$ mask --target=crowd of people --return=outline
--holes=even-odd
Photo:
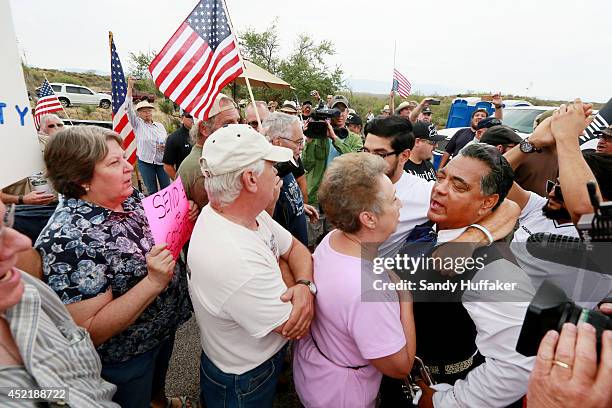
[[[75,407],[196,407],[196,400],[165,396],[165,381],[178,327],[194,316],[200,331],[200,407],[272,407],[282,371],[290,370],[299,400],[305,407],[531,407],[612,407],[612,330],[598,331],[590,323],[568,324],[543,336],[537,356],[525,356],[515,350],[529,304],[545,279],[557,285],[581,306],[612,316],[612,276],[535,258],[523,244],[541,232],[579,238],[576,224],[594,209],[585,184],[595,180],[597,198],[612,201],[612,127],[602,130],[596,152],[581,152],[578,139],[591,120],[592,106],[576,100],[539,119],[533,133],[525,140],[503,124],[502,96],[493,96],[494,116],[476,109],[467,128],[454,134],[437,169],[430,159],[441,137],[431,122],[430,98],[402,102],[397,108],[361,118],[344,95],[330,95],[324,100],[313,90],[314,102],[249,103],[242,112],[233,99],[220,93],[214,101],[207,120],[198,120],[181,110],[181,127],[170,135],[153,117],[154,106],[145,101],[132,106],[132,79],[128,83],[128,112],[137,140],[137,165],[146,187],[144,193],[134,189],[133,167],[125,157],[120,136],[112,130],[91,126],[66,127],[57,115],[43,116],[39,136],[46,170],[2,190],[0,236],[0,406],[24,406],[8,394],[9,389],[57,388],[70,390],[63,402]],[[434,291],[428,300],[400,285],[404,278],[397,268],[376,269],[378,259],[411,256],[441,257],[450,254],[487,260],[463,272],[445,268],[416,270],[433,281],[513,282],[512,300],[484,290]],[[164,243],[155,243],[141,200],[181,178],[195,229],[176,260]],[[416,370],[426,368],[435,381],[410,383]],[[320,107],[336,112],[326,121],[312,117]],[[378,291],[378,280],[395,289]]]

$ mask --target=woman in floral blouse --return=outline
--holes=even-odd
[[[88,330],[103,363],[102,377],[118,386],[114,400],[124,407],[149,407],[153,398],[156,407],[162,399],[166,373],[177,327],[191,316],[184,263],[175,260],[164,245],[155,245],[141,202],[143,195],[132,188],[132,167],[125,157],[120,136],[107,129],[86,126],[69,128],[59,133],[49,142],[44,156],[49,178],[56,189],[64,198],[40,235],[35,245],[43,259],[43,278],[58,295],[77,323]]]

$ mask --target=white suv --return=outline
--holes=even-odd
[[[61,83],[50,83],[51,86],[55,94],[64,107],[76,105],[93,105],[108,109],[111,105],[111,95],[103,93],[97,93],[86,87],[78,85]]]

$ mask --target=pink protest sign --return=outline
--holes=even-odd
[[[143,204],[153,237],[156,244],[164,243],[168,243],[168,248],[176,259],[185,243],[190,238],[194,225],[189,219],[189,203],[182,183],[180,177],[168,187],[158,192],[147,197],[143,200]]]

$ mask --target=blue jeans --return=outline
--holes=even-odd
[[[174,334],[152,350],[132,358],[122,363],[103,365],[101,376],[107,381],[117,386],[117,390],[112,400],[117,403],[123,408],[150,408],[152,397],[159,389],[164,390],[166,375],[174,343]]]
[[[200,377],[200,400],[205,402],[207,408],[259,408],[272,407],[278,381],[287,348],[286,344],[280,351],[257,367],[240,375],[229,374],[225,373],[215,366],[208,358],[203,351],[201,354]]]
[[[138,159],[138,168],[141,174],[147,190],[147,195],[153,194],[160,190],[165,188],[169,186],[171,182],[169,177],[163,168],[163,165],[158,165],[144,162]],[[159,182],[159,190],[158,187],[158,180]]]

